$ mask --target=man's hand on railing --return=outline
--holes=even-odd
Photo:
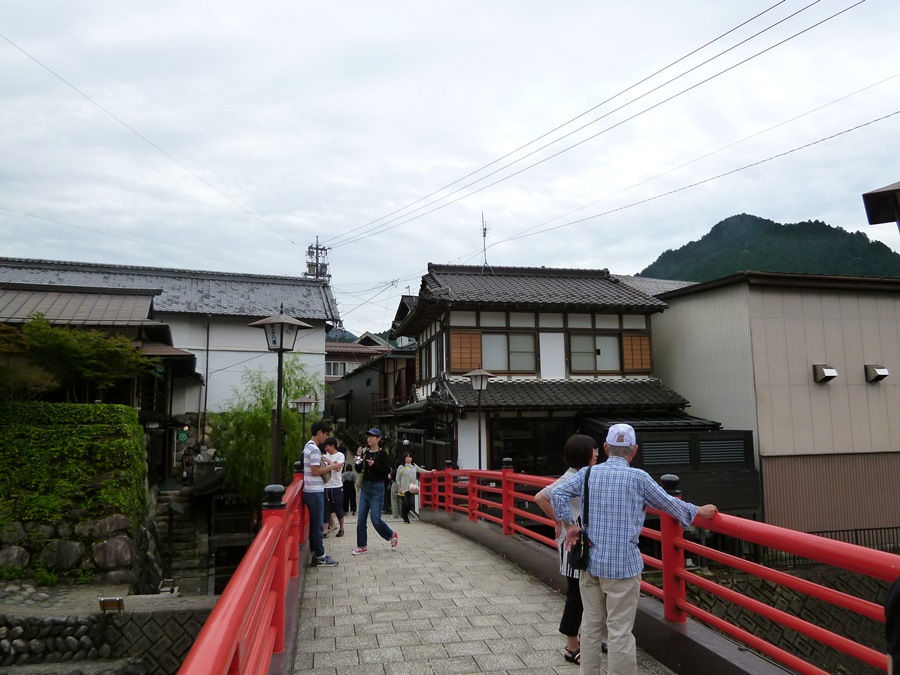
[[[708,504],[698,507],[697,512],[697,516],[707,519],[711,519],[717,514],[718,510],[716,506],[712,504]]]

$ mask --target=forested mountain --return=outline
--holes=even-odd
[[[326,333],[326,341],[331,342],[354,342],[357,340],[357,336],[342,327],[335,327]]]
[[[788,272],[875,277],[900,277],[900,256],[881,242],[871,241],[864,233],[851,233],[820,221],[781,224],[752,215],[740,214],[721,221],[699,240],[691,242],[676,250],[667,250],[653,263],[638,274],[644,277],[691,281],[706,281],[723,277],[742,271]]]

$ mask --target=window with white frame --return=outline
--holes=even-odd
[[[325,366],[325,375],[328,376],[342,377],[347,373],[348,367],[347,369],[348,364],[346,362],[330,361],[326,361]]]

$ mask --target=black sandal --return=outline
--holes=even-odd
[[[565,661],[575,664],[580,664],[580,650],[572,651],[565,647],[564,655]]]

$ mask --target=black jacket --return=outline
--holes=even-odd
[[[357,469],[363,472],[363,482],[386,482],[392,470],[391,462],[385,451],[382,449],[374,453],[367,450],[361,457],[361,461],[357,461]],[[371,458],[375,459],[374,463],[370,466],[367,461]]]

